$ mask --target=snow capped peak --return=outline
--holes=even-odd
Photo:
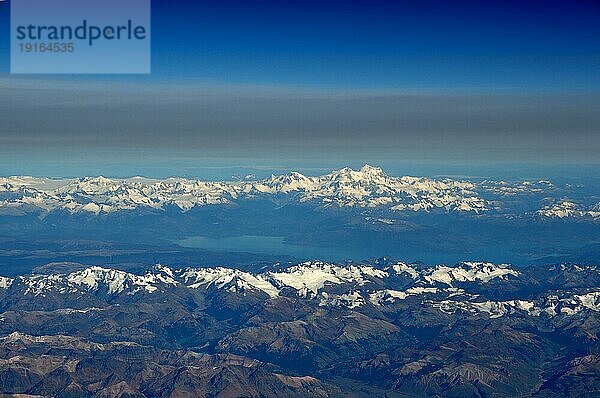
[[[143,290],[151,294],[159,289],[156,284],[161,283],[169,285],[175,285],[178,283],[171,277],[165,277],[162,275],[149,272],[145,275],[141,276],[114,269],[110,269],[94,266],[70,274],[67,278],[68,282],[75,285],[82,285],[93,291],[97,291],[103,288],[107,289],[108,294],[121,293],[128,289],[132,294]]]
[[[96,185],[108,185],[113,183],[113,180],[110,179],[100,175],[101,176],[93,177],[85,177],[80,179],[80,182],[85,183]]]
[[[0,289],[5,289],[9,288],[12,284],[14,280],[15,279],[13,279],[6,277],[0,276]]]
[[[480,313],[484,313],[491,319],[499,318],[509,314],[520,312],[533,315],[537,314],[534,308],[535,304],[533,302],[521,300],[497,301],[467,301],[444,300],[437,302],[432,302],[431,305],[443,312],[448,313],[454,313],[458,311],[476,315]]]
[[[381,176],[386,176],[386,175],[382,168],[378,167],[370,166],[372,165],[365,164],[360,170],[361,173],[365,174]]]
[[[288,174],[287,173],[287,178],[292,181],[305,181],[310,180],[308,177],[298,172],[294,171],[293,171]]]
[[[593,206],[588,210],[584,210],[580,205],[566,198],[558,202],[544,207],[536,212],[537,215],[548,218],[562,219],[580,217],[591,217],[595,219],[600,218],[600,204]]]
[[[160,264],[156,264],[154,267],[155,270],[160,273],[163,273],[168,276],[172,278],[174,277],[174,273],[172,269],[170,267]]]
[[[347,308],[352,309],[360,307],[364,305],[366,301],[358,291],[351,292],[339,295],[329,295],[328,293],[324,292],[321,293],[319,302],[319,306],[330,306]]]
[[[76,285],[83,285],[92,290],[98,290],[100,283],[102,282],[107,284],[109,293],[115,293],[123,291],[126,277],[126,273],[122,271],[94,266],[75,272],[69,275],[67,281]]]
[[[207,288],[213,287],[219,289],[227,289],[228,291],[243,292],[250,290],[260,291],[265,293],[271,297],[277,297],[280,291],[261,275],[255,275],[235,269],[219,267],[213,268],[188,269],[183,272],[182,277],[185,283],[188,288],[198,288],[202,287]]]
[[[374,167],[369,165],[364,165],[360,170],[354,170],[348,167],[343,168],[322,177],[334,181],[349,182],[383,182],[388,177],[381,168]]]
[[[351,176],[355,171],[351,168],[347,166],[337,170],[333,170],[330,174],[330,175],[337,176],[343,175],[347,176]]]
[[[590,216],[595,219],[600,219],[600,202],[590,208],[590,210],[586,213]]]
[[[567,199],[564,199],[559,202],[545,207],[537,211],[537,214],[544,217],[553,218],[565,218],[577,216],[582,214],[581,210],[577,204]]]
[[[348,265],[342,266],[321,262],[308,262],[295,266],[291,267],[280,272],[269,272],[267,276],[281,286],[288,286],[293,288],[303,295],[315,295],[323,288],[328,285],[338,285],[346,283],[362,286],[369,282],[370,278],[384,278],[388,275],[383,271],[369,266]]]
[[[65,191],[68,192],[75,193],[80,191],[82,192],[91,194],[96,193],[103,193],[115,189],[120,185],[118,181],[109,179],[102,176],[96,177],[86,177],[80,178],[67,185]]]
[[[283,193],[287,193],[297,191],[304,191],[312,189],[314,182],[312,179],[298,172],[292,172],[290,173],[278,176],[273,175],[269,178],[263,181],[262,184],[258,184],[256,188],[260,192]]]
[[[419,274],[417,270],[409,265],[408,265],[404,263],[395,263],[397,264],[393,264],[390,268],[398,275],[402,274],[406,274],[410,276],[410,277],[414,279],[418,279],[419,278]]]
[[[434,287],[427,287],[415,286],[402,291],[388,289],[378,290],[371,293],[369,297],[369,301],[373,304],[383,306],[388,304],[393,303],[399,300],[404,300],[412,296],[416,297],[417,296],[429,295],[438,293],[438,289]]]
[[[424,278],[427,282],[432,283],[439,282],[451,286],[457,282],[473,282],[477,281],[484,282],[488,282],[493,279],[498,278],[503,279],[511,275],[516,277],[521,273],[512,269],[509,265],[503,264],[499,265],[485,262],[464,262],[455,267],[450,267],[443,265],[439,265],[427,271]]]
[[[439,208],[449,211],[468,211],[478,212],[487,210],[485,201],[477,196],[473,189],[473,184],[450,180],[436,180],[424,178],[406,177],[397,178],[386,175],[382,169],[366,165],[358,171],[347,168],[319,177],[317,188],[305,195],[305,200],[320,200],[326,205],[334,204],[340,207],[372,207],[387,206],[396,211],[428,211],[435,208]]]

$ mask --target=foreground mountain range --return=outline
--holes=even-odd
[[[221,267],[175,269],[161,264],[140,273],[71,263],[51,264],[30,275],[0,278],[0,381],[2,393],[34,396],[171,397],[194,396],[216,397],[461,396],[596,396],[600,391],[600,359],[598,339],[600,307],[600,267],[568,264],[517,269],[508,265],[465,261],[454,266],[409,264],[382,259],[371,263],[336,264],[312,261],[288,267],[274,265],[256,273]]]

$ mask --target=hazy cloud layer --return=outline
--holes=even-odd
[[[600,93],[458,93],[371,91],[339,91],[241,86],[212,86],[195,83],[137,83],[89,81],[57,81],[5,78],[0,80],[0,153],[35,151],[60,152],[82,150],[90,152],[97,150],[151,150],[168,156],[171,152],[237,155],[247,157],[331,155],[342,158],[358,153],[372,157],[459,158],[491,158],[501,161],[532,161],[597,162],[600,145]]]

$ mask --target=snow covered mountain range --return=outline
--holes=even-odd
[[[551,194],[556,187],[548,181],[521,182],[489,181],[475,182],[445,178],[441,179],[389,176],[380,168],[366,165],[358,170],[344,168],[325,175],[313,177],[294,172],[264,179],[228,182],[211,182],[181,178],[159,180],[137,177],[126,179],[112,179],[101,177],[87,177],[75,179],[52,179],[28,177],[12,177],[0,178],[0,214],[14,215],[61,210],[73,213],[104,214],[140,209],[153,210],[177,209],[182,213],[197,207],[212,205],[232,205],[241,201],[263,199],[312,204],[320,207],[381,209],[396,212],[429,212],[435,210],[472,214],[480,214],[502,208],[502,198],[510,198],[516,195]],[[598,203],[587,209],[565,198],[558,198],[551,204],[538,207],[537,216],[550,218],[600,218]]]
[[[164,294],[184,289],[197,289],[201,291],[221,291],[226,294],[257,297],[266,300],[282,297],[294,297],[315,302],[320,306],[335,306],[353,309],[364,306],[387,307],[403,300],[417,300],[420,304],[446,312],[460,311],[475,314],[483,314],[493,318],[517,312],[533,316],[571,315],[584,310],[600,311],[600,288],[592,288],[585,291],[553,293],[531,299],[489,300],[471,288],[494,282],[501,288],[504,282],[517,281],[522,274],[508,265],[479,262],[464,262],[452,267],[444,265],[429,267],[399,263],[376,267],[369,265],[354,264],[340,265],[321,262],[308,262],[280,270],[261,273],[251,273],[226,267],[173,269],[159,264],[142,275],[95,266],[64,274],[36,274],[12,278],[0,277],[0,297],[45,299],[54,295],[54,301],[65,295],[86,302],[83,298],[88,295],[111,300],[142,294]],[[600,274],[596,267],[579,268],[579,272],[586,270]]]
[[[172,205],[184,212],[198,206],[231,204],[239,200],[284,195],[297,202],[313,202],[325,206],[350,207],[384,207],[396,211],[408,210],[423,211],[438,208],[448,211],[470,212],[479,213],[487,210],[486,202],[478,196],[473,183],[448,179],[435,179],[408,177],[397,178],[386,175],[382,169],[366,165],[359,170],[344,168],[319,177],[310,177],[294,172],[257,181],[225,182],[208,182],[178,178],[171,178],[164,180],[154,180],[137,177],[129,179],[110,179],[102,177],[89,177],[72,180],[56,180],[27,177],[16,177],[0,178],[0,211],[49,211],[61,209],[71,212],[108,213],[120,210],[132,210],[138,208],[161,209]]]
[[[600,321],[600,267],[570,264],[521,267],[483,262],[463,262],[453,266],[410,264],[382,259],[369,263],[336,264],[314,261],[281,268],[278,264],[255,273],[224,267],[178,269],[160,265],[138,272],[72,263],[49,264],[37,273],[0,278],[0,378],[4,392],[34,396],[100,396],[121,397],[198,396],[198,391],[209,391],[203,396],[218,396],[224,388],[235,388],[234,397],[253,390],[252,397],[305,396],[335,397],[359,390],[366,396],[587,396],[585,392],[597,390],[599,377],[598,336]]]

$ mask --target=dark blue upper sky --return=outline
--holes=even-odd
[[[600,1],[580,1],[396,1],[344,2],[326,1],[218,1],[213,2],[152,0],[153,79],[195,79],[218,82],[356,88],[453,88],[575,90],[600,88]],[[9,1],[0,3],[0,71],[8,72],[8,19]]]

